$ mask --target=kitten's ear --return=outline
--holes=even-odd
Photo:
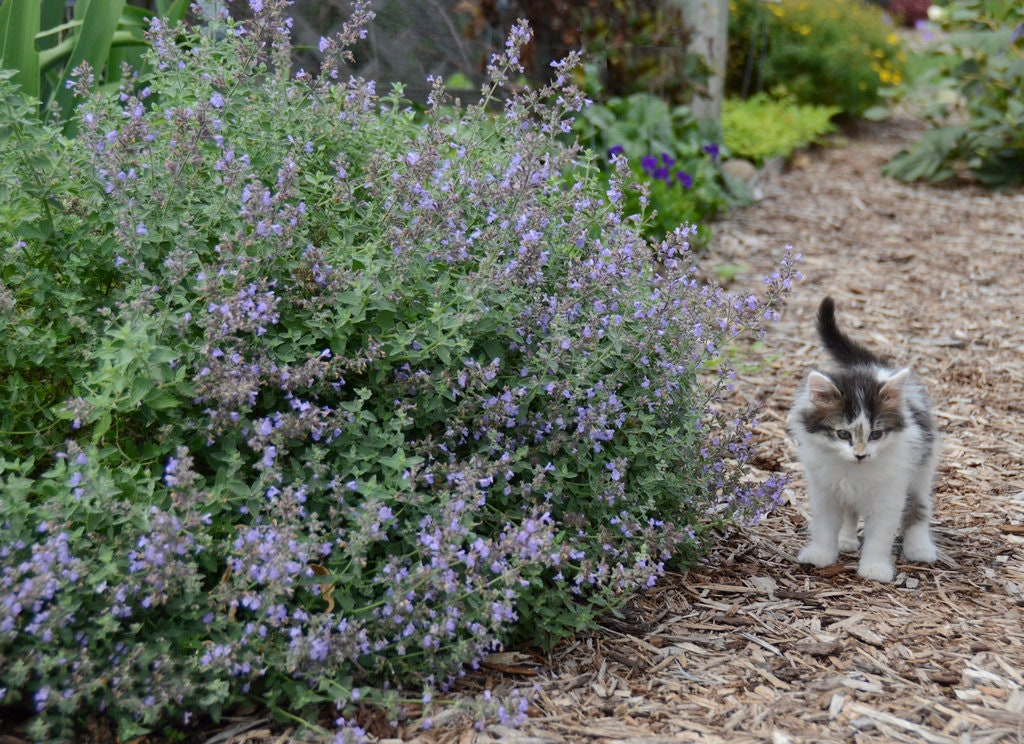
[[[905,384],[910,374],[909,368],[904,368],[893,375],[882,385],[881,390],[882,399],[886,402],[895,403],[899,401],[903,396]]]
[[[824,404],[835,400],[841,396],[840,390],[830,378],[824,374],[813,370],[808,377],[808,393],[811,401],[816,404]]]

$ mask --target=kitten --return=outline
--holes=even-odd
[[[799,554],[798,561],[823,568],[836,562],[840,551],[852,551],[858,547],[857,530],[859,516],[864,518],[864,542],[858,569],[859,576],[881,582],[893,581],[892,543],[901,531],[903,535],[902,553],[906,560],[930,563],[938,558],[929,525],[932,512],[931,491],[938,458],[938,433],[930,413],[928,395],[909,369],[893,367],[837,328],[833,298],[825,297],[817,314],[817,330],[825,348],[838,366],[827,374],[812,370],[787,419],[805,469],[811,515],[810,542]]]

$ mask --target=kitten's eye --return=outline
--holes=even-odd
[[[840,429],[835,431],[835,434],[838,439],[849,442],[852,442],[852,436],[851,432],[847,430],[842,430]]]
[[[870,440],[875,441],[881,439],[886,434],[886,430],[874,430],[870,432],[869,437]]]

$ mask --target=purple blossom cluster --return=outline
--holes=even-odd
[[[668,186],[673,186],[677,183],[687,190],[693,187],[693,180],[691,175],[681,169],[672,170],[676,164],[676,159],[667,153],[662,153],[660,158],[650,155],[644,156],[641,160],[641,168],[646,175],[653,180],[665,182]]]
[[[66,531],[54,531],[54,525],[43,522],[36,527],[38,541],[30,545],[20,538],[0,546],[0,558],[3,562],[3,570],[0,574],[0,586],[3,590],[0,621],[0,635],[11,642],[20,632],[36,638],[45,644],[54,641],[54,629],[64,622],[74,622],[75,616],[62,610],[55,601],[66,584],[77,584],[88,571],[87,564],[71,552],[71,537]],[[12,526],[9,522],[5,527],[4,534],[12,534]]]

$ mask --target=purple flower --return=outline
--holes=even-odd
[[[225,100],[220,92],[215,91],[210,98],[210,104],[215,108],[222,108],[225,104]]]
[[[693,182],[692,178],[689,174],[684,171],[679,171],[676,173],[676,177],[685,189],[689,189],[693,186]]]
[[[718,144],[713,142],[703,146],[702,151],[710,157],[713,161],[717,161],[719,157],[720,153],[720,149]]]
[[[641,166],[645,173],[652,175],[658,166],[658,161],[653,155],[645,155],[641,161]]]
[[[624,147],[621,145],[614,145],[609,149],[608,154],[609,159],[613,159],[617,156],[624,154]]]

